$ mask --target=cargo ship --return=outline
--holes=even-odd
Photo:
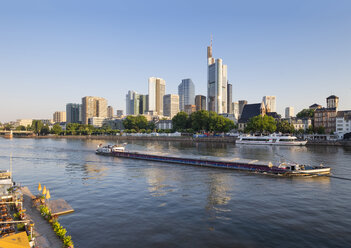
[[[321,176],[330,174],[330,167],[326,167],[322,165],[316,166],[297,164],[299,163],[290,163],[286,162],[278,163],[267,162],[256,160],[251,160],[236,158],[230,159],[226,159],[211,157],[212,158],[200,157],[196,158],[192,157],[183,157],[167,155],[162,154],[162,155],[151,153],[143,153],[127,151],[125,149],[125,143],[121,146],[117,145],[99,146],[96,151],[96,154],[124,158],[144,160],[151,161],[169,163],[181,164],[205,167],[239,170],[246,171],[269,174],[285,176]]]

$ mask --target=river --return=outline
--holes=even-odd
[[[94,151],[97,145],[106,142],[101,140],[69,139],[4,139],[0,138],[0,169],[9,169],[10,153],[13,158],[13,174],[14,180],[29,188],[33,193],[37,193],[38,182],[50,189],[52,199],[63,198],[75,209],[74,213],[60,217],[60,221],[72,237],[76,247],[251,247],[351,247],[351,181],[328,177],[310,178],[286,178],[227,170],[116,158],[96,155]],[[333,147],[282,147],[223,144],[133,141],[127,145],[129,150],[158,152],[164,154],[217,156],[231,158],[236,157],[269,161],[290,160],[301,163],[318,164],[322,163],[331,167],[334,175],[351,179],[351,148]]]

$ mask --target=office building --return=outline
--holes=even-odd
[[[242,110],[243,112],[244,107],[248,102],[245,100],[240,100],[238,101],[239,107],[239,119],[242,114]]]
[[[233,113],[232,104],[232,84],[229,84],[228,82],[227,87],[227,113],[231,114]]]
[[[184,110],[184,112],[188,114],[189,115],[195,112],[196,112],[196,105],[185,105]]]
[[[113,107],[112,106],[108,106],[107,109],[107,117],[109,118],[113,118]]]
[[[239,103],[237,102],[233,102],[232,105],[233,114],[236,120],[240,119],[239,118],[239,112],[240,114],[239,107]]]
[[[102,127],[104,123],[104,121],[108,118],[106,117],[90,117],[92,118],[88,118],[88,124],[93,126],[96,127]]]
[[[67,104],[66,105],[66,122],[69,123],[82,123],[82,105],[77,103],[69,103]]]
[[[149,101],[148,106],[148,111],[155,112],[159,115],[163,115],[163,97],[165,94],[165,80],[158,78],[154,77],[150,77],[148,80],[148,96]]]
[[[285,118],[289,118],[294,116],[294,108],[292,107],[286,107],[285,112]]]
[[[139,104],[140,100],[140,96],[137,92],[130,90],[129,90],[126,96],[126,115],[138,115],[140,110]]]
[[[220,114],[223,113],[227,113],[227,93],[228,95],[227,86],[227,65],[224,65],[222,59],[217,59],[215,60],[212,56],[212,40],[211,42],[211,46],[207,47],[207,69],[208,73],[207,78],[208,78],[207,85],[207,92],[208,110],[216,112]]]
[[[175,94],[168,94],[164,96],[163,103],[164,103],[163,114],[165,116],[171,117],[171,118],[176,115],[179,111],[179,96]]]
[[[206,97],[202,95],[196,95],[195,99],[196,111],[202,110],[206,110]]]
[[[183,79],[181,83],[178,87],[179,103],[179,105],[180,111],[184,111],[184,106],[187,105],[194,105],[195,103],[195,87],[193,81],[190,79]]]
[[[55,113],[54,111],[53,118],[53,122],[55,123],[66,122],[66,112],[64,111],[56,111]]]
[[[101,97],[87,96],[82,98],[82,120],[83,124],[88,124],[88,119],[94,117],[107,117],[107,100]]]
[[[28,127],[26,126],[30,126],[32,125],[32,121],[34,120],[31,119],[17,119],[15,125],[15,127],[21,126]]]
[[[264,96],[262,100],[264,102],[266,110],[268,111],[266,112],[276,112],[276,97],[274,96]]]
[[[148,110],[148,95],[140,95],[139,98],[139,114],[145,114]]]

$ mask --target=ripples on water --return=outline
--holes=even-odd
[[[27,186],[35,193],[38,181],[47,186],[53,198],[65,198],[77,212],[69,215],[61,216],[60,220],[74,240],[76,247],[351,247],[351,225],[350,196],[351,182],[326,177],[316,178],[282,178],[234,171],[115,158],[95,155],[94,151],[97,145],[105,142],[100,140],[32,139],[0,139],[0,168],[8,169],[10,153],[13,155],[13,170],[15,180]],[[336,147],[300,147],[238,146],[227,144],[188,143],[135,141],[128,145],[131,150],[159,152],[165,154],[177,154],[181,156],[211,156],[232,158],[237,157],[270,161],[290,160],[302,163],[323,164],[331,166],[334,174],[351,178],[351,149]]]

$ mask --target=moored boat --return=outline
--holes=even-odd
[[[330,174],[330,167],[326,167],[322,165],[318,166],[302,165],[295,163],[289,163],[285,162],[281,163],[276,163],[236,158],[226,160],[226,159],[217,158],[213,157],[209,158],[203,157],[179,157],[170,155],[146,153],[142,153],[125,151],[125,147],[117,146],[113,149],[114,146],[109,145],[104,147],[99,147],[96,151],[97,154],[124,158],[128,158],[152,161],[170,163],[184,164],[198,166],[229,169],[239,170],[287,176],[302,176],[325,175]]]
[[[238,136],[238,140],[236,140],[237,145],[238,144],[243,144],[264,145],[276,145],[295,146],[301,146],[306,145],[307,141],[308,140],[298,140],[297,137],[293,136],[285,136],[273,134],[272,135],[266,136],[262,136],[242,135]]]

